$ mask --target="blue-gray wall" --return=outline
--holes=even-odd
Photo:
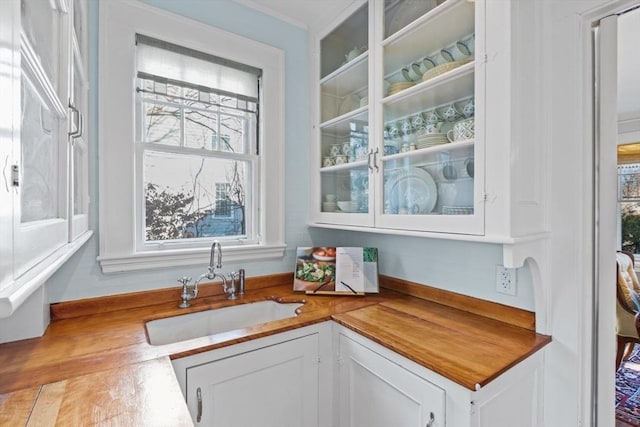
[[[495,266],[502,263],[502,248],[497,245],[317,229],[306,227],[307,213],[309,133],[309,94],[308,33],[304,30],[229,0],[144,0],[149,4],[285,50],[286,112],[285,122],[286,152],[286,233],[287,253],[284,259],[247,263],[241,265],[225,264],[225,271],[244,267],[250,276],[292,271],[296,247],[309,245],[356,246],[371,246],[379,248],[381,273],[527,309],[533,310],[534,306],[531,277],[527,267],[518,270],[518,295],[514,297],[495,293]],[[204,271],[205,266],[130,273],[102,274],[96,259],[98,252],[98,239],[95,235],[48,283],[51,302],[159,288],[176,285],[175,279],[184,275],[197,276]],[[90,27],[91,129],[90,141],[91,151],[90,166],[91,224],[97,235],[98,169],[97,107],[98,55],[98,0],[89,0]]]

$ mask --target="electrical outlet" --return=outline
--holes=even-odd
[[[516,269],[510,268],[505,268],[504,266],[498,265],[496,268],[496,292],[509,295],[516,295]]]

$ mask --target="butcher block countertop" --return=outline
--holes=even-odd
[[[172,426],[193,425],[171,365],[170,360],[330,320],[332,320],[471,390],[486,384],[551,341],[550,337],[535,333],[534,313],[384,276],[380,276],[381,294],[362,297],[350,296],[306,295],[292,292],[292,273],[247,278],[247,292],[235,301],[225,300],[217,283],[202,286],[199,296],[188,309],[178,309],[179,289],[167,289],[61,303],[52,305],[52,321],[43,337],[19,341],[0,345],[0,425],[65,425]],[[274,297],[286,302],[306,300],[297,317],[178,343],[155,346],[148,344],[144,325],[146,321],[235,304],[264,300]]]

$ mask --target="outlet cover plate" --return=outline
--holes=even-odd
[[[504,266],[498,265],[496,268],[496,292],[508,295],[516,296],[516,293],[517,284],[516,279],[516,269],[512,268],[505,268]]]

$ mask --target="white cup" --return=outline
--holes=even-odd
[[[472,158],[467,158],[464,163],[464,172],[465,170],[467,176],[473,178],[474,176],[474,159]]]
[[[428,124],[434,124],[439,122],[443,119],[442,118],[435,109],[425,111],[424,116],[425,122]]]
[[[335,203],[337,199],[335,194],[326,194],[325,197],[326,202]]]
[[[456,45],[463,44],[465,49],[469,51],[469,55],[473,55],[475,51],[475,34],[471,34],[470,36],[463,39],[456,43],[458,44]]]
[[[456,103],[456,109],[466,118],[472,117],[474,115],[475,109],[475,102],[473,97]]]
[[[447,162],[442,165],[442,167],[441,171],[442,175],[445,180],[455,180],[457,177],[457,172],[455,167],[453,163]]]
[[[463,41],[458,41],[453,45],[441,50],[440,54],[445,61],[450,62],[463,59],[468,57],[471,53],[467,45]]]
[[[401,73],[404,78],[407,82],[413,82],[421,79],[422,75],[419,71],[419,66],[418,68],[418,72],[415,72],[412,66],[414,64],[409,64],[411,65],[406,66],[401,69]]]
[[[461,112],[456,108],[455,104],[449,104],[449,105],[442,107],[438,109],[438,114],[446,121],[453,121],[462,116]]]
[[[355,47],[345,55],[345,60],[346,58],[347,62],[352,60],[359,56],[360,54],[364,52],[364,50],[366,49],[362,48]]]
[[[425,120],[421,112],[411,117],[411,123],[413,128],[417,130],[423,129],[426,124]]]
[[[345,141],[347,142],[343,142],[342,145],[341,154],[349,156],[352,152],[351,142],[349,141]]]
[[[408,117],[400,122],[400,128],[403,134],[405,135],[409,135],[413,130],[412,122]]]
[[[335,163],[336,165],[340,165],[348,163],[348,156],[344,155],[339,155],[335,157]]]
[[[387,129],[388,131],[389,136],[394,139],[400,136],[400,124],[396,122],[389,124]]]
[[[466,140],[474,138],[475,134],[475,127],[473,118],[469,118],[460,121],[456,123],[452,129],[447,132],[447,138],[450,142],[454,142]]]
[[[436,123],[430,123],[425,125],[422,129],[421,133],[424,134],[430,134],[439,133],[441,129],[442,125],[443,122],[438,122]]]

